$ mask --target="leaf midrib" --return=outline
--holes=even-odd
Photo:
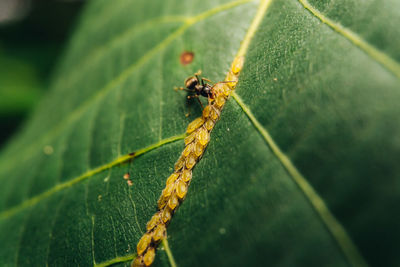
[[[253,114],[249,107],[245,104],[238,94],[235,91],[232,95],[234,99],[264,140],[268,146],[292,179],[298,186],[318,215],[321,220],[326,226],[329,231],[338,244],[341,250],[344,254],[347,260],[354,266],[368,266],[355,245],[344,228],[331,212],[323,200],[295,166],[287,155],[284,154],[267,130],[267,129],[263,127]]]
[[[242,110],[259,133],[273,153],[277,158],[292,179],[297,185],[316,212],[324,225],[326,226],[342,252],[351,265],[356,266],[369,266],[359,252],[358,249],[351,240],[343,226],[335,218],[322,199],[308,182],[306,178],[300,173],[288,157],[281,150],[272,138],[272,137],[256,118],[248,107],[244,103],[236,92],[233,92],[232,97]],[[252,40],[264,16],[273,0],[263,0],[260,5],[260,7],[246,35],[238,52],[237,56],[245,56]]]
[[[262,126],[254,116],[251,111],[243,102],[238,95],[234,92],[233,97],[238,105],[239,105],[257,130],[292,178],[298,185],[312,205],[320,215],[321,220],[325,223],[332,234],[341,247],[344,253],[351,263],[356,266],[365,266],[367,265],[364,260],[359,254],[356,248],[341,225],[333,216],[322,200],[290,160],[280,149],[269,134],[267,130]],[[372,58],[381,64],[400,78],[400,71],[394,71],[380,59],[375,57],[377,54],[370,54],[368,48],[367,50],[363,47],[354,42],[351,42],[355,45],[366,52]],[[242,53],[244,56],[252,38],[258,27],[256,27],[255,30],[250,38],[246,48]],[[311,11],[309,11],[327,25],[326,20],[330,20],[326,18],[323,20]],[[309,3],[305,0],[298,0],[305,8],[309,10],[303,3]],[[337,231],[342,232],[340,239],[337,235]],[[332,27],[338,33],[349,39],[349,38]],[[263,3],[272,2],[272,0],[264,0]],[[396,67],[400,70],[400,66],[396,63]],[[345,242],[344,247],[343,249],[341,242]],[[3,213],[1,213],[0,218],[3,218]],[[325,210],[325,211],[321,213],[321,208]],[[338,227],[338,229],[332,231],[332,229]],[[241,2],[251,2],[249,1],[238,1]],[[129,255],[124,259],[128,260]],[[348,240],[339,240],[343,238]],[[378,52],[375,48],[370,46]],[[326,218],[327,216],[331,218]]]
[[[311,205],[319,216],[318,216],[325,225],[340,248],[345,257],[351,265],[356,266],[368,266],[368,265],[349,236],[344,228],[337,219],[336,219],[322,199],[308,182],[306,178],[302,175],[291,161],[289,157],[284,154],[272,137],[268,132],[256,118],[253,114],[249,107],[248,108],[238,94],[234,91],[232,97],[259,133],[273,153],[292,179],[298,186],[304,195],[309,201]],[[251,33],[248,33],[245,38],[250,39],[244,41],[245,47],[239,50],[239,56],[245,56],[251,41],[262,19],[260,19],[257,26],[251,26]],[[384,55],[385,55],[371,46],[366,51],[369,56],[383,65],[388,69],[391,70],[388,66],[384,64],[386,61],[381,62],[379,56],[378,58],[374,57],[381,54],[375,53],[369,54],[371,48]],[[264,6],[264,11],[262,16],[264,16],[270,4],[273,0],[263,0]],[[366,46],[360,46],[355,42],[351,42],[362,50]],[[298,0],[301,4],[308,3],[307,0]],[[324,24],[327,19],[318,17]],[[332,27],[338,34],[342,32],[337,31]],[[331,24],[332,21],[328,19]]]

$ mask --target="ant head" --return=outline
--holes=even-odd
[[[186,88],[191,89],[193,90],[198,83],[199,85],[199,81],[197,77],[193,76],[188,78],[187,78],[184,83]]]

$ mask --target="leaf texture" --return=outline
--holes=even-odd
[[[171,89],[199,69],[212,81],[221,81],[238,51],[244,47],[246,61],[235,92],[224,108],[221,119],[213,130],[210,143],[201,161],[196,165],[187,197],[173,218],[168,230],[169,251],[180,266],[396,266],[400,260],[397,252],[400,248],[399,214],[395,209],[400,199],[399,175],[400,141],[400,101],[399,3],[395,0],[373,1],[332,0],[328,1],[305,0],[219,1],[204,0],[176,1],[112,1],[98,0],[88,4],[55,74],[50,91],[19,135],[0,154],[0,265],[70,265],[127,266],[135,255],[136,245],[156,207],[157,200],[183,148],[183,135],[189,122],[201,114],[200,106],[189,104],[191,115],[185,118],[188,106],[185,96]],[[165,249],[159,249],[154,266],[167,266],[171,264]],[[185,67],[178,59],[183,51],[193,51],[195,60]],[[132,187],[123,179],[124,173],[130,173]]]

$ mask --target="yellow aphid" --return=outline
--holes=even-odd
[[[195,147],[195,151],[194,152],[197,157],[200,157],[203,153],[205,147],[203,145],[202,146],[200,142],[197,142]]]
[[[214,108],[212,108],[210,114],[211,119],[215,121],[219,118],[219,112]]]
[[[164,224],[159,224],[154,231],[153,236],[154,241],[157,242],[163,239],[165,235],[166,228]]]
[[[139,256],[135,258],[131,266],[132,267],[142,267],[143,265],[142,258],[143,257]]]
[[[213,91],[214,95],[216,95],[223,94],[225,90],[224,87],[225,85],[226,87],[225,83],[216,83],[213,87]]]
[[[197,137],[198,143],[199,141],[201,145],[205,146],[209,141],[210,137],[209,133],[205,128],[201,128],[197,133]]]
[[[185,169],[184,171],[183,169],[182,176],[182,180],[185,182],[187,182],[191,180],[192,176],[192,171],[190,170]]]
[[[224,94],[225,96],[229,96],[230,95],[232,91],[230,87],[226,84],[223,85],[225,85],[224,88]]]
[[[162,213],[162,219],[164,223],[166,223],[170,220],[172,216],[170,211],[168,207],[166,207]]]
[[[185,136],[185,140],[184,138],[185,145],[187,145],[192,142],[195,138],[196,136],[196,132],[194,132],[192,133],[186,137]]]
[[[153,262],[155,257],[155,249],[152,247],[148,249],[143,258],[143,260],[146,266],[150,266]]]
[[[241,70],[243,66],[244,62],[244,57],[242,56],[238,56],[240,57],[236,57],[233,62],[231,68],[232,72],[237,75]]]
[[[182,181],[179,181],[178,184],[176,191],[176,193],[180,199],[183,199],[185,196],[187,192],[187,188],[188,188],[186,183]]]
[[[166,205],[168,201],[168,197],[165,197],[163,193],[164,193],[164,189],[162,193],[162,194],[159,199],[157,203],[159,209],[161,209]]]
[[[158,200],[157,203],[158,208],[161,209],[167,204],[168,198],[166,197],[164,197],[163,193]]]
[[[165,197],[169,197],[174,189],[175,188],[175,184],[173,183],[169,183],[171,184],[168,184],[162,192],[162,195]]]
[[[215,103],[219,108],[223,106],[225,104],[226,100],[224,96],[225,95],[220,94],[222,95],[218,95],[215,99]]]
[[[210,115],[210,114],[212,107],[209,105],[207,105],[203,110],[202,115],[204,119],[205,117],[205,119],[209,117]]]
[[[172,210],[174,210],[177,206],[179,203],[179,201],[177,197],[175,196],[177,195],[172,195],[169,200],[168,203],[169,208]]]
[[[151,242],[151,235],[146,233],[147,234],[144,234],[140,240],[137,245],[137,254],[140,255],[147,249]]]
[[[206,129],[209,131],[214,127],[214,123],[213,120],[210,119],[206,121],[204,125],[205,125]]]
[[[177,171],[181,169],[184,165],[185,161],[185,157],[181,156],[175,164],[175,170]]]
[[[146,228],[148,232],[149,231],[152,230],[160,221],[160,215],[161,215],[158,211],[151,219],[147,224]]]
[[[236,84],[237,84],[238,78],[238,77],[231,71],[227,74],[226,81],[230,81],[227,83],[232,89],[235,88]]]
[[[177,173],[174,173],[170,175],[166,182],[166,186],[167,185],[174,183],[179,176],[181,174]]]
[[[188,145],[187,145],[182,153],[182,155],[186,157],[192,152],[194,148],[194,144],[192,143]]]
[[[185,165],[187,169],[189,169],[193,168],[193,167],[196,163],[196,158],[197,158],[194,153],[192,153],[187,157]]]
[[[187,129],[187,133],[189,134],[191,133],[200,127],[204,123],[204,119],[201,117],[200,117],[196,119],[189,124]]]
[[[162,195],[160,197],[157,204],[158,204],[159,209],[163,208],[166,204],[168,200],[168,199],[175,187],[175,184],[173,183],[170,184],[169,183],[163,191],[162,190]]]

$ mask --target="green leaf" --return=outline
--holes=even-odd
[[[194,103],[190,107],[191,116],[185,117],[188,108],[185,94],[172,91],[173,86],[181,86],[184,79],[199,69],[213,81],[222,81],[236,54],[244,54],[246,59],[236,91],[227,103],[212,134],[210,143],[201,161],[196,165],[188,194],[168,228],[168,245],[157,251],[155,266],[170,266],[172,256],[178,266],[396,266],[399,261],[400,237],[398,204],[400,200],[399,173],[400,137],[400,55],[399,2],[394,0],[374,1],[337,0],[327,1],[307,0],[215,1],[210,0],[172,1],[112,1],[98,0],[88,4],[53,80],[52,88],[21,133],[4,149],[0,157],[0,265],[42,266],[47,265],[129,265],[147,222],[156,211],[156,202],[184,146],[182,138],[188,123],[200,115],[200,107]],[[192,64],[182,65],[179,60],[184,51],[194,52]],[[128,171],[133,185],[129,187],[123,177]]]

